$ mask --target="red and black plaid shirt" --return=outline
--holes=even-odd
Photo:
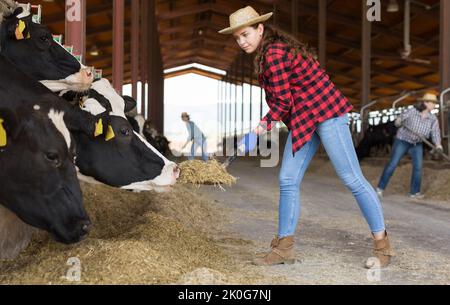
[[[283,121],[292,133],[292,149],[294,154],[302,148],[312,137],[318,125],[331,118],[338,117],[351,111],[353,107],[338,89],[334,86],[329,77],[316,60],[310,57],[304,59],[301,55],[293,56],[285,43],[275,43],[270,45],[265,55],[265,70],[259,77],[260,86],[265,90],[267,103],[270,109],[269,113],[263,118],[260,124],[267,124],[267,130],[270,131],[272,127],[272,122]]]

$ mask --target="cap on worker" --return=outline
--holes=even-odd
[[[250,5],[246,7],[241,9],[231,14],[229,18],[230,22],[230,27],[223,29],[218,32],[221,34],[231,34],[235,31],[241,28],[260,23],[265,21],[269,19],[273,14],[273,12],[268,13],[263,15],[259,15]]]
[[[437,95],[433,93],[427,92],[429,93],[425,93],[423,97],[418,99],[418,101],[429,102],[438,103]]]

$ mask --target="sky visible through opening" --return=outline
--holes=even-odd
[[[224,127],[219,126],[219,107],[220,103],[225,103],[227,111],[227,121],[231,120],[231,124],[227,124],[228,135],[234,135],[235,109],[235,100],[237,96],[237,108],[236,127],[238,135],[249,132],[250,128],[256,127],[260,120],[261,91],[259,87],[253,86],[251,91],[249,85],[245,83],[242,94],[242,86],[237,87],[228,85],[227,90],[228,100],[221,98],[220,89],[226,90],[218,85],[221,83],[217,80],[196,74],[190,73],[165,80],[164,107],[164,134],[171,143],[171,149],[178,150],[188,138],[188,132],[185,124],[181,119],[181,113],[185,112],[189,113],[192,121],[196,123],[206,136],[207,140],[208,153],[212,154],[216,152],[220,137],[219,131],[224,132]],[[125,85],[123,91],[123,95],[131,95],[131,85]],[[138,83],[138,108],[140,111],[141,97],[141,85]],[[267,114],[268,108],[265,101],[263,92],[262,106],[263,104],[263,115]],[[242,99],[244,102],[244,118],[242,122]],[[250,93],[252,96],[252,110],[250,116]],[[190,152],[190,145],[188,145],[183,152]],[[228,117],[231,109],[231,118]]]

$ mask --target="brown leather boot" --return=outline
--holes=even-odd
[[[294,236],[287,236],[289,237],[281,238],[276,237],[272,240],[271,245],[272,251],[266,254],[261,257],[258,257],[253,260],[253,264],[259,266],[270,266],[282,264],[295,264],[294,243]]]
[[[366,263],[366,268],[369,269],[380,267],[382,268],[386,267],[390,264],[391,258],[391,257],[395,255],[390,245],[390,244],[387,232],[383,240],[375,240],[374,238],[374,248],[373,255],[374,253],[374,258],[369,258]],[[378,262],[379,260],[379,265],[378,267]],[[375,257],[377,260],[374,260]]]

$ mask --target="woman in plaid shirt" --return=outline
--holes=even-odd
[[[426,93],[422,98],[418,100],[419,104],[403,113],[396,121],[396,126],[399,127],[393,146],[391,159],[384,170],[377,189],[377,193],[381,198],[388,184],[390,179],[403,156],[409,153],[412,158],[413,168],[411,182],[410,198],[417,199],[423,198],[421,191],[422,170],[423,156],[423,147],[422,138],[432,138],[432,142],[437,146],[437,150],[442,152],[443,148],[441,144],[441,138],[439,122],[436,116],[430,112],[436,109],[437,101],[437,96],[431,93]]]
[[[355,151],[348,124],[352,106],[331,81],[329,77],[316,60],[314,55],[306,45],[284,33],[262,23],[271,17],[272,13],[261,16],[249,6],[236,12],[230,16],[230,27],[219,32],[223,34],[232,34],[240,48],[248,54],[256,53],[255,66],[261,87],[265,90],[267,102],[270,110],[253,132],[259,135],[271,130],[274,121],[283,121],[289,129],[290,133],[286,144],[280,174],[279,232],[271,244],[272,250],[263,256],[255,259],[254,265],[274,265],[295,262],[294,248],[294,237],[300,213],[300,185],[304,175],[321,142],[324,146],[337,174],[354,195],[369,226],[374,240],[374,254],[378,260],[369,259],[365,267],[370,268],[380,265],[383,267],[389,264],[392,253],[386,231],[382,208],[378,197],[374,189],[363,176]]]

